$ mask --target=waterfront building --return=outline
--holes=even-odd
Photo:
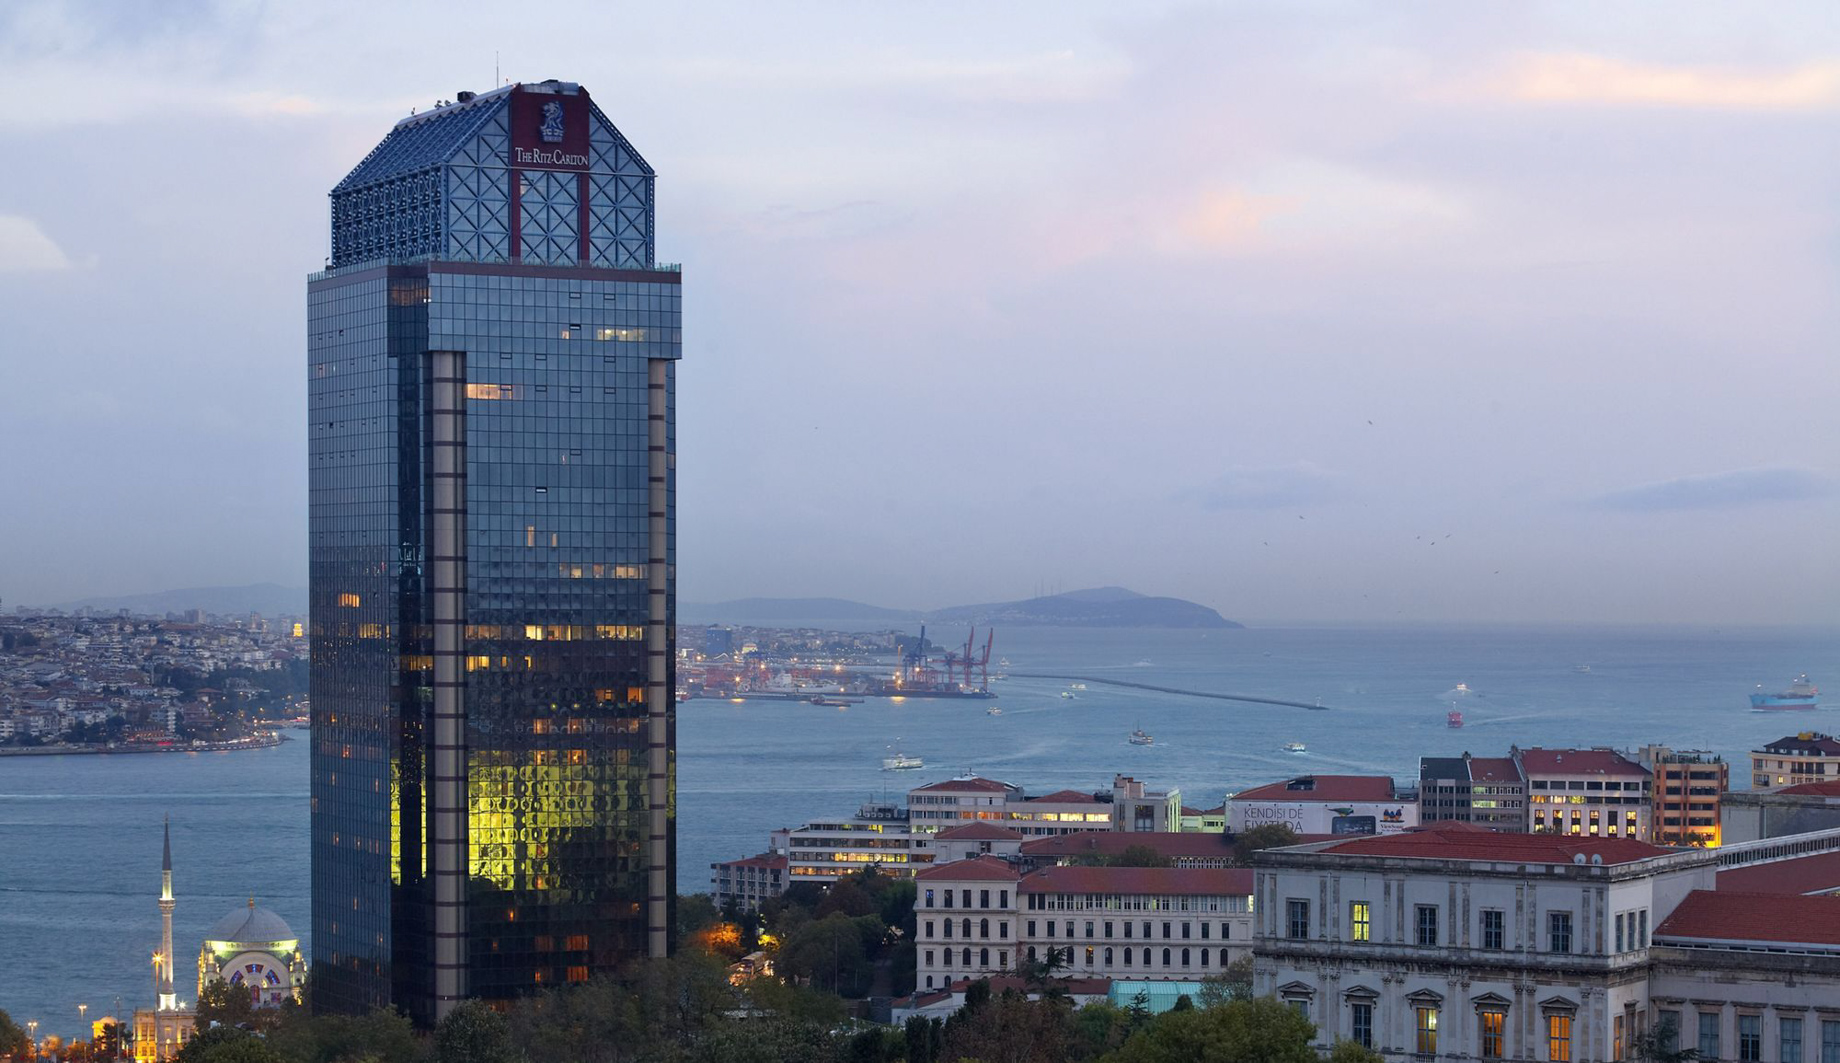
[[[308,280],[313,997],[317,1009],[351,1014],[394,1005],[426,1025],[467,997],[497,1000],[610,972],[634,957],[666,955],[673,923],[674,567],[674,366],[680,355],[680,270],[654,261],[653,170],[577,84],[549,80],[466,94],[403,120],[332,190],[330,265]]]
[[[1827,734],[1807,731],[1766,743],[1762,749],[1750,753],[1751,789],[1762,791],[1777,790],[1802,784],[1840,781],[1840,741]]]
[[[133,1016],[134,1052],[137,1063],[157,1063],[174,1058],[194,1033],[194,1012],[179,1002],[174,983],[175,955],[173,943],[172,917],[176,907],[174,892],[169,822],[163,826],[161,890],[159,901],[162,928],[160,949],[153,956],[156,1002],[153,1008],[136,1009]]]
[[[1046,960],[1053,949],[1068,977],[1191,980],[1215,974],[1252,948],[1252,872],[1244,868],[1162,868],[1056,865],[1025,873],[995,857],[981,856],[930,867],[916,875],[916,985],[922,989],[942,989],[961,979],[1010,973],[1025,961]]]
[[[1840,778],[1822,783],[1805,783],[1772,790],[1729,791],[1721,796],[1720,812],[1725,842],[1740,842],[1840,828]]]
[[[1419,796],[1419,823],[1454,822],[1472,823],[1500,830],[1522,830],[1526,821],[1527,785],[1519,765],[1512,757],[1474,757],[1466,752],[1459,758],[1423,757],[1420,761]]]
[[[1301,835],[1398,833],[1418,824],[1418,799],[1415,793],[1399,791],[1389,776],[1306,775],[1238,792],[1227,799],[1229,833],[1237,835],[1264,825],[1282,825]]]
[[[1528,784],[1528,815],[1523,830],[1648,840],[1652,813],[1651,771],[1608,748],[1579,749],[1511,748],[1511,755]]]
[[[918,832],[910,827],[908,810],[896,805],[872,802],[861,807],[854,816],[814,821],[787,832],[788,882],[812,882],[825,885],[873,866],[883,873],[899,878],[911,878],[919,868],[932,861],[931,832]]]
[[[1112,793],[1112,830],[1126,832],[1174,832],[1182,829],[1183,811],[1179,789],[1171,788],[1165,791],[1148,790],[1145,784],[1128,776],[1118,775],[1114,779]]]
[[[211,981],[220,980],[233,987],[246,991],[255,1007],[275,1007],[287,1000],[299,1001],[307,967],[297,936],[282,918],[270,910],[258,907],[251,897],[246,908],[234,909],[209,930],[198,958],[198,988],[200,996]]]
[[[1721,842],[1721,799],[1729,788],[1728,766],[1720,756],[1705,750],[1676,750],[1650,744],[1637,751],[1637,760],[1652,772],[1650,841],[1658,845],[1717,847]]]
[[[757,911],[763,902],[784,892],[788,883],[789,858],[784,852],[767,852],[752,857],[712,864],[712,900],[719,909],[732,904],[742,911]]]

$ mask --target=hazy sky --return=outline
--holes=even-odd
[[[771,4],[13,3],[0,8],[0,595],[7,605],[182,586],[305,580],[305,277],[328,253],[327,190],[411,109],[504,78],[580,80],[658,171],[659,258],[685,263],[685,358],[679,376],[680,597],[833,595],[919,608],[1109,583],[1196,599],[1240,619],[1833,621],[1840,616],[1840,458],[1836,202],[1840,189],[1840,25],[1830,4]]]

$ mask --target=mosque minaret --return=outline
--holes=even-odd
[[[175,904],[172,886],[172,870],[170,836],[170,821],[168,816],[163,827],[162,890],[159,905],[162,916],[162,942],[157,971],[158,1011],[176,1011],[178,1007],[173,978],[173,915]]]

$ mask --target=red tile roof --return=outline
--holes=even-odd
[[[1023,843],[1020,852],[1027,857],[1117,856],[1134,847],[1147,847],[1166,857],[1224,857],[1232,855],[1234,849],[1227,836],[1215,833],[1191,832],[1130,832],[1086,831],[1031,839]]]
[[[967,881],[1016,881],[1020,874],[1006,862],[989,856],[979,856],[974,858],[944,863],[936,863],[916,874],[915,878],[920,880]]]
[[[1519,781],[1522,775],[1512,758],[1482,758],[1472,757],[1469,762],[1471,782],[1496,782]]]
[[[1840,897],[1734,892],[1722,890],[1693,890],[1653,932],[1657,944],[1665,944],[1665,939],[1709,940],[1728,942],[1762,942],[1840,947]]]
[[[1023,878],[1018,887],[1018,893],[1086,893],[1164,895],[1252,895],[1255,873],[1249,868],[1158,868],[1079,866],[1055,866],[1033,872]]]
[[[1799,784],[1783,788],[1775,792],[1779,794],[1802,796],[1840,797],[1840,780]]]
[[[1351,801],[1372,801],[1389,802],[1395,799],[1394,782],[1389,776],[1314,775],[1303,776],[1242,791],[1230,797],[1231,802],[1254,801],[1344,802]]]
[[[1610,749],[1546,749],[1539,746],[1519,750],[1521,764],[1528,775],[1609,775],[1647,777],[1651,772]]]
[[[1792,859],[1781,860],[1722,870],[1717,875],[1718,890],[1752,893],[1809,894],[1840,890],[1840,852],[1828,852]]]
[[[1026,837],[1018,831],[988,823],[975,822],[939,831],[935,835],[936,840],[971,840],[975,841],[1020,840]]]
[[[973,777],[957,779],[930,784],[916,788],[909,792],[968,791],[998,793],[1006,792],[1014,788],[1008,784],[993,780]]]
[[[1049,794],[1024,798],[1030,802],[1083,803],[1089,804],[1104,803],[1110,804],[1109,800],[1102,803],[1099,798],[1092,793],[1083,792],[1069,789],[1063,789]]]
[[[1330,845],[1318,851],[1340,855],[1389,857],[1395,858],[1555,864],[1576,863],[1575,857],[1582,855],[1587,863],[1600,856],[1604,865],[1622,864],[1669,854],[1669,850],[1632,839],[1562,835],[1497,832],[1466,823],[1442,822],[1414,831],[1391,835],[1361,837]]]

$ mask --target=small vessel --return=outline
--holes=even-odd
[[[1063,699],[1072,699],[1076,696],[1070,691],[1062,691],[1059,696]]]
[[[1464,720],[1462,712],[1453,710],[1447,714],[1447,726],[1450,728],[1461,728],[1464,724]]]
[[[1591,665],[1582,663],[1574,665],[1573,670],[1578,673],[1591,673]]]
[[[1455,693],[1460,696],[1465,696],[1470,695],[1471,691],[1466,682],[1459,682],[1454,689]]]
[[[986,710],[987,715],[992,716],[999,716],[1003,714],[1003,710],[999,707],[992,707]]]
[[[1148,746],[1153,744],[1154,738],[1140,728],[1132,732],[1128,740],[1130,744],[1144,746]]]
[[[1148,659],[1140,659],[1134,662],[1133,667],[1153,667],[1155,663]]]
[[[912,756],[897,752],[883,758],[882,765],[882,770],[887,771],[920,769],[924,767],[923,758]]]
[[[1818,690],[1809,680],[1807,674],[1801,674],[1786,690],[1773,694],[1765,693],[1760,683],[1757,690],[1750,695],[1750,704],[1754,710],[1810,710],[1818,708]]]
[[[1301,742],[1292,741],[1285,743],[1282,747],[1284,751],[1295,754],[1302,754],[1307,753],[1307,746]]]
[[[1087,688],[1087,684],[1080,682],[1075,682],[1070,684],[1070,689],[1076,691],[1085,691]]]

